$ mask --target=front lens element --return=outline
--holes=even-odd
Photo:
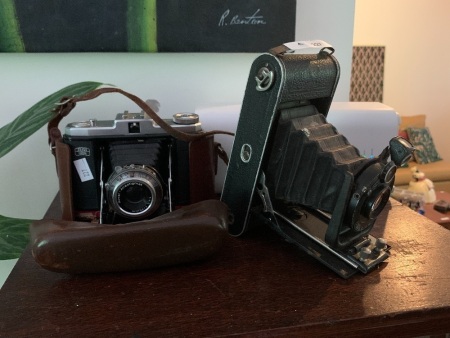
[[[118,204],[124,211],[132,213],[139,213],[145,211],[151,204],[153,199],[153,195],[151,189],[141,182],[137,181],[132,181],[125,184],[120,187],[117,194],[117,198]]]

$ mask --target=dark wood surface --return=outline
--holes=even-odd
[[[433,203],[429,203],[424,205],[425,216],[431,220],[443,226],[448,229],[450,229],[450,212],[442,213],[435,210],[434,209],[434,205]],[[444,200],[448,203],[450,203],[450,193],[443,191],[436,191],[436,196],[437,200]]]
[[[450,231],[392,200],[379,219],[372,233],[385,237],[392,246],[392,255],[389,261],[367,275],[358,274],[348,280],[344,280],[267,229],[262,228],[243,238],[229,238],[220,252],[208,260],[180,266],[137,272],[74,276],[46,271],[35,264],[29,248],[24,252],[0,292],[0,337],[124,337],[185,336],[189,337],[234,335],[259,336],[378,336],[389,337],[435,335],[450,332],[450,264],[449,253]]]

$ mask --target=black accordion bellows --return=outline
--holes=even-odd
[[[345,175],[355,175],[364,164],[368,160],[360,155],[359,150],[350,144],[344,136],[338,133],[334,126],[328,123],[323,115],[318,113],[314,105],[305,105],[281,110],[280,117],[271,150],[267,168],[268,188],[274,198],[291,203],[307,206],[329,212],[333,211],[344,180]]]

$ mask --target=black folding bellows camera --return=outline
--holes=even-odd
[[[339,77],[339,64],[332,54],[335,50],[321,42],[315,42],[315,46],[323,47],[318,54],[298,54],[293,52],[297,45],[302,47],[304,43],[293,43],[280,46],[257,58],[251,68],[224,187],[221,199],[231,208],[235,222],[228,228],[232,235],[239,236],[248,229],[251,220],[263,220],[289,241],[297,245],[345,278],[359,270],[366,273],[389,257],[389,247],[384,239],[368,235],[377,218],[389,199],[397,167],[411,159],[413,148],[405,139],[394,138],[378,157],[368,159],[361,156],[359,151],[325,119],[327,115]]]

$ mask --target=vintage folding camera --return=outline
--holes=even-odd
[[[411,158],[413,148],[405,139],[393,138],[380,156],[371,159],[362,157],[357,149],[326,120],[327,115],[339,77],[339,65],[330,46],[325,46],[316,54],[295,54],[295,42],[275,48],[259,57],[253,62],[250,72],[221,199],[231,208],[235,222],[228,227],[231,234],[237,236],[242,234],[254,223],[267,223],[288,241],[294,243],[346,279],[357,271],[367,272],[389,257],[389,248],[385,239],[375,238],[369,234],[377,217],[388,202],[397,166],[401,165]]]
[[[152,218],[170,211],[178,207],[196,202],[192,196],[193,192],[200,189],[214,191],[213,177],[208,183],[208,175],[196,174],[197,169],[204,172],[213,170],[206,168],[212,161],[203,161],[196,170],[192,155],[192,144],[176,139],[169,135],[151,119],[144,117],[144,113],[130,113],[117,114],[116,120],[93,120],[71,123],[66,126],[63,141],[70,146],[73,165],[72,185],[75,219],[91,221],[97,219],[102,223],[123,223]],[[175,114],[173,121],[165,120],[174,128],[187,133],[199,133],[202,129],[197,114]],[[202,152],[201,156],[208,158],[208,154]]]

